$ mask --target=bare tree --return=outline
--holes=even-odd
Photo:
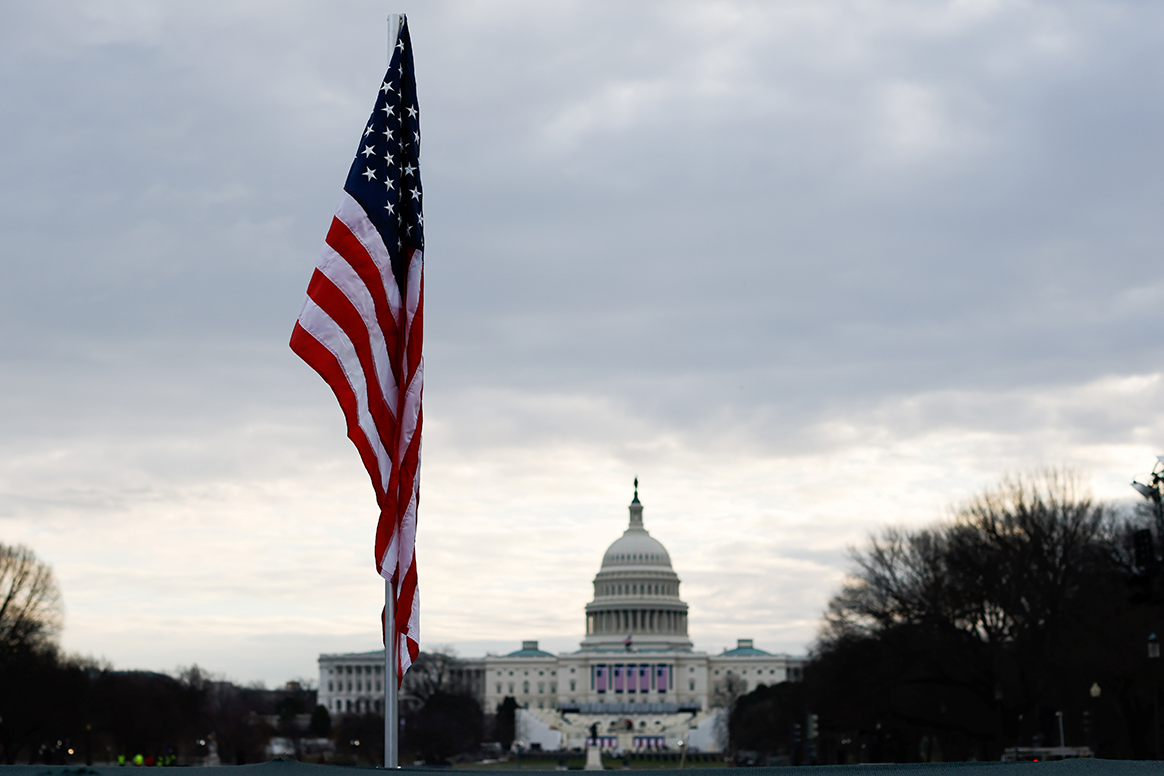
[[[31,549],[21,545],[9,546],[0,544],[0,654],[6,655],[25,650],[40,651],[54,647],[63,623],[63,608],[61,596],[50,566],[37,558]]]
[[[1044,709],[1079,708],[1094,681],[1134,686],[1136,665],[1129,652],[1153,626],[1154,611],[1140,611],[1129,604],[1126,584],[1133,567],[1126,546],[1131,524],[1115,510],[1090,498],[1072,473],[1050,470],[1025,478],[1013,477],[957,507],[945,520],[922,529],[886,529],[852,554],[853,570],[840,592],[829,602],[808,679],[819,705],[834,725],[850,730],[868,729],[892,718],[901,747],[906,737],[942,736],[942,746],[958,746],[965,757],[991,749],[996,757],[1005,738],[1009,744],[1042,731]]]
[[[712,708],[724,708],[729,713],[733,710],[738,699],[747,692],[747,682],[742,677],[738,676],[732,671],[728,670],[723,679],[714,684],[709,702]]]
[[[454,686],[453,673],[457,663],[455,651],[450,647],[439,647],[431,651],[421,653],[405,675],[401,696],[405,705],[421,705],[438,692],[456,692],[458,688]]]
[[[1085,591],[1099,569],[1113,563],[1114,532],[1109,510],[1083,494],[1078,479],[1069,472],[1047,471],[1030,478],[1009,478],[998,488],[979,495],[956,510],[951,521],[920,530],[886,529],[880,537],[872,537],[864,550],[851,552],[855,570],[839,594],[829,604],[820,640],[822,647],[848,636],[870,636],[901,624],[947,627],[987,644],[1003,644],[1053,633],[1072,612],[1075,598]]]
[[[713,685],[709,705],[720,710],[715,722],[715,733],[722,747],[730,745],[730,720],[735,711],[738,700],[747,692],[747,681],[728,669],[724,678]]]

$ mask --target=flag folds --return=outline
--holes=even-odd
[[[423,241],[422,190],[418,166],[420,135],[411,43],[405,20],[399,28],[390,63],[358,149],[290,342],[292,350],[317,371],[332,389],[346,418],[347,430],[371,478],[380,511],[374,546],[376,569],[383,578],[394,582],[397,596],[394,628],[397,647],[399,680],[419,652],[419,603],[414,545],[419,494],[419,469],[422,419]]]

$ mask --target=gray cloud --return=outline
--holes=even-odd
[[[626,481],[640,473],[710,649],[750,633],[773,648],[794,650],[812,637],[816,615],[845,568],[843,549],[885,521],[919,521],[1008,471],[1067,461],[1087,470],[1101,496],[1117,495],[1160,438],[1161,180],[1161,11],[1136,4],[983,2],[779,3],[432,3],[411,13],[420,82],[427,231],[425,526],[421,534],[426,632],[437,642],[491,648],[524,637],[569,647],[601,550],[621,529]],[[384,63],[382,9],[370,3],[204,3],[197,6],[48,2],[0,10],[0,221],[6,282],[0,286],[0,537],[30,542],[59,568],[69,606],[68,646],[158,668],[198,660],[268,682],[310,672],[314,650],[370,647],[361,625],[379,596],[367,566],[371,495],[326,388],[285,346]],[[277,638],[290,645],[265,666],[245,656]]]

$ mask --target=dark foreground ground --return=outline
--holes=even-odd
[[[1146,776],[1164,773],[1164,761],[1143,761],[1076,759],[1051,762],[908,764],[903,765],[877,764],[801,767],[796,769],[767,767],[746,769],[706,768],[698,770],[699,776],[826,776],[844,776],[901,774],[905,776],[1049,776]],[[335,776],[346,771],[366,773],[384,770],[377,768],[310,765],[288,760],[253,765],[180,768],[181,776]],[[100,766],[0,765],[0,776],[130,776],[125,767]],[[403,768],[402,771],[414,774],[440,772],[439,769]],[[496,776],[501,773],[519,774],[517,770],[491,769],[480,773]],[[653,772],[653,776],[683,773],[677,769],[660,769]],[[466,776],[472,769],[456,769],[457,776]]]

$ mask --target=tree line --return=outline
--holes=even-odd
[[[330,733],[330,720],[312,721],[313,731],[301,731],[293,717],[315,692],[300,689],[278,690],[241,686],[208,677],[195,666],[176,676],[144,671],[118,671],[87,661],[41,652],[6,660],[0,668],[0,761],[56,764],[133,762],[136,757],[143,764],[191,764],[215,756],[228,765],[266,760],[266,746],[273,735],[302,738],[310,732]]]
[[[61,596],[50,567],[26,547],[0,545],[0,762],[87,763],[140,759],[152,763],[204,761],[213,751],[226,763],[254,762],[263,759],[269,738],[280,733],[302,737],[292,719],[314,707],[314,691],[293,684],[282,690],[238,686],[192,666],[175,676],[145,671],[119,671],[93,660],[62,655],[58,642],[63,619]],[[325,716],[311,721],[312,732],[328,735],[331,723]]]
[[[1099,757],[1149,759],[1160,757],[1160,658],[1149,658],[1149,636],[1164,635],[1158,549],[1151,510],[1120,509],[1093,501],[1067,472],[1047,472],[1034,477],[1012,479],[968,501],[944,520],[920,529],[886,528],[851,553],[852,568],[846,582],[830,601],[801,684],[759,688],[735,701],[729,726],[732,748],[768,757],[775,754],[795,763],[894,762],[999,759],[1005,748],[1060,745],[1087,746]]]
[[[383,762],[383,716],[375,714],[343,715],[333,723],[327,708],[316,704],[316,691],[293,681],[285,689],[269,690],[261,686],[243,687],[211,675],[196,666],[172,675],[143,671],[118,671],[97,661],[62,655],[58,640],[63,621],[62,601],[51,568],[26,547],[0,545],[0,762],[186,764],[212,762],[242,764],[266,759],[272,738],[284,739],[294,757],[345,764],[377,765]],[[453,679],[456,660],[450,652],[423,653],[410,672],[402,700],[402,752],[428,762],[437,762],[462,753],[478,751],[484,733],[493,729],[469,688]]]

